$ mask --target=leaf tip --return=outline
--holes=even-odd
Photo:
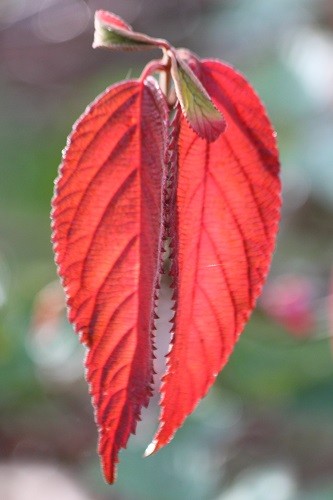
[[[158,451],[157,442],[156,440],[153,440],[147,447],[143,455],[144,458],[148,457],[157,452]]]
[[[201,138],[205,139],[209,142],[214,142],[221,134],[225,132],[227,125],[224,117],[217,108],[213,107],[211,109],[207,115],[202,117],[201,121],[197,121],[193,117],[189,123],[191,127]]]
[[[94,37],[92,47],[95,48],[103,47],[105,42],[105,35],[103,27],[103,23],[102,23],[104,11],[96,11],[94,19]]]

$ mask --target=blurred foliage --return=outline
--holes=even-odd
[[[328,320],[328,300],[333,244],[333,11],[331,0],[252,0],[195,0],[160,2],[146,0],[121,2],[117,1],[50,0],[46,2],[3,0],[0,6],[0,27],[1,59],[0,86],[2,109],[0,116],[0,378],[2,382],[0,396],[0,498],[26,498],[28,484],[21,480],[22,492],[10,495],[16,478],[23,477],[24,463],[35,463],[29,474],[41,479],[45,462],[58,471],[57,484],[69,477],[80,489],[57,498],[193,500],[327,500],[333,498],[333,374],[331,333]],[[278,133],[283,171],[284,207],[280,235],[270,277],[259,306],[216,385],[166,449],[146,461],[140,457],[157,423],[157,401],[155,397],[126,453],[122,454],[118,484],[111,488],[103,483],[96,453],[96,432],[81,363],[84,355],[61,310],[49,323],[33,324],[33,313],[39,291],[57,278],[50,245],[49,211],[54,179],[68,132],[85,105],[108,85],[139,72],[146,59],[146,54],[113,54],[91,50],[93,10],[107,8],[135,24],[136,29],[167,38],[177,46],[188,46],[202,56],[225,59],[245,73],[265,102]],[[305,303],[302,292],[294,297],[288,286],[275,288],[283,276],[291,276],[302,285],[306,279],[312,290]],[[38,480],[29,493],[35,498],[50,498],[51,484],[47,493]],[[309,314],[311,322],[299,322],[299,314]],[[12,467],[12,475],[3,472],[3,467]]]

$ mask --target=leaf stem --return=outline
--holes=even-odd
[[[153,60],[148,63],[143,70],[140,77],[140,80],[143,81],[149,76],[157,72],[163,72],[167,71],[167,69],[163,62],[163,58],[162,60]]]
[[[171,60],[167,50],[163,50],[163,54],[162,63],[165,67],[165,71],[161,72],[159,76],[159,83],[161,90],[168,100],[169,95],[170,91],[171,76],[170,72],[171,68]]]
[[[149,76],[154,73],[159,72],[159,85],[161,90],[169,103],[170,92],[171,88],[171,59],[169,54],[169,50],[163,50],[164,55],[162,59],[158,60],[154,60],[148,63],[145,67],[141,75],[140,80],[143,81]]]

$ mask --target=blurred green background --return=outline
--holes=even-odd
[[[1,0],[0,7],[0,153],[0,498],[4,500],[56,499],[83,500],[331,500],[333,496],[333,362],[332,358],[333,312],[332,287],[333,237],[333,0],[90,0]],[[280,234],[270,276],[259,304],[228,364],[213,388],[168,447],[145,461],[141,457],[157,426],[158,396],[155,396],[127,450],[120,455],[119,480],[113,488],[104,484],[95,450],[97,437],[82,364],[84,353],[64,316],[62,290],[58,287],[50,242],[50,201],[61,153],[72,125],[88,103],[107,86],[120,79],[137,75],[152,54],[119,54],[92,50],[93,14],[98,7],[111,10],[125,18],[137,30],[168,39],[176,46],[187,46],[203,57],[216,57],[232,63],[245,74],[263,98],[278,134],[281,155],[284,205]],[[161,314],[158,334],[161,346],[167,344],[168,292],[162,289]]]

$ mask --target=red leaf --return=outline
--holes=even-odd
[[[178,179],[174,235],[175,245],[174,272],[177,304],[174,322],[173,344],[163,385],[161,424],[154,441],[147,449],[148,455],[169,442],[186,417],[191,412],[213,383],[217,374],[226,363],[259,295],[269,267],[274,246],[279,216],[280,200],[279,165],[274,133],[259,99],[244,78],[230,67],[217,61],[203,61],[195,70],[204,87],[226,119],[227,129],[213,144],[201,139],[191,129],[184,118],[180,116],[180,125],[178,147]]]
[[[164,169],[167,141],[168,110],[163,95],[150,77],[145,82],[129,81],[111,87],[92,104],[76,124],[65,152],[53,202],[53,238],[59,271],[67,291],[70,320],[88,348],[86,364],[100,437],[99,449],[106,478],[110,482],[115,481],[115,468],[119,449],[126,446],[130,433],[135,431],[141,408],[147,405],[151,393],[150,384],[152,380],[152,337],[155,290],[158,280],[160,260],[162,225],[162,195],[164,187]]]
[[[95,17],[102,23],[111,27],[118,28],[128,31],[133,31],[133,27],[128,24],[119,16],[115,14],[108,11],[100,10],[99,10],[95,12]]]

